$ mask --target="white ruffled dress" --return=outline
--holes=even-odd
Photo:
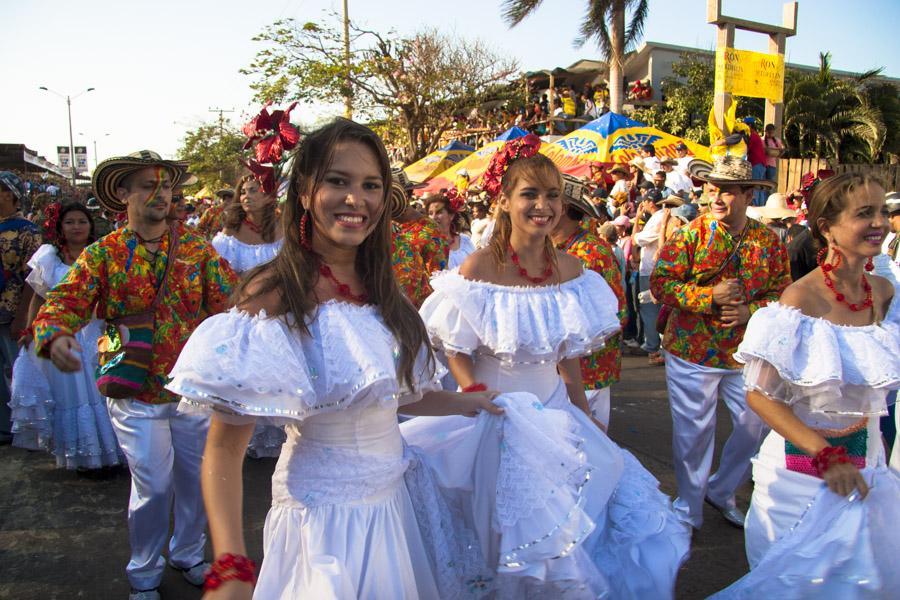
[[[582,411],[572,405],[556,368],[559,360],[587,355],[602,346],[604,340],[620,329],[615,296],[601,276],[589,270],[558,286],[514,287],[467,280],[456,272],[446,272],[432,279],[434,291],[420,310],[434,345],[449,355],[464,354],[473,357],[476,380],[493,389],[529,398],[535,411],[564,416],[568,442],[581,463],[558,456],[567,448],[561,443],[555,453],[526,452],[531,458],[503,462],[511,437],[498,432],[490,436],[462,417],[417,417],[400,425],[406,442],[419,448],[448,496],[455,494],[478,537],[487,562],[497,573],[497,596],[515,598],[672,598],[678,569],[688,555],[690,532],[673,513],[669,499],[658,490],[658,483],[632,455],[612,442]],[[575,482],[574,504],[557,505],[559,492],[551,490],[565,481]]]
[[[103,330],[103,321],[94,319],[78,332],[75,337],[82,350],[79,357],[82,364],[82,369],[74,373],[62,373],[48,360],[37,358],[33,343],[28,350],[21,349],[14,365],[10,404],[13,424],[14,445],[25,448],[46,450],[54,454],[58,467],[72,469],[81,468],[92,469],[119,464],[124,460],[111,424],[106,404],[95,385],[95,373],[98,365],[97,341]],[[60,258],[56,247],[45,243],[37,250],[28,263],[32,270],[25,280],[41,298],[63,278],[70,268]]]
[[[900,520],[900,477],[886,467],[878,420],[885,413],[887,392],[900,386],[900,300],[895,298],[882,324],[856,327],[835,325],[824,319],[806,316],[797,309],[773,303],[753,314],[735,358],[744,363],[745,386],[790,406],[795,415],[811,428],[822,430],[832,443],[844,445],[870,487],[869,495],[861,501],[855,492],[846,498],[829,491],[823,480],[808,471],[809,458],[774,431],[770,432],[753,462],[754,489],[745,529],[745,540],[750,572],[715,598],[896,598],[900,590],[900,542],[895,529]]]
[[[476,250],[475,246],[470,236],[462,233],[459,236],[459,244],[458,248],[449,250],[448,269],[455,269],[462,265],[466,258]]]
[[[184,397],[179,410],[217,410],[221,418],[241,422],[249,415],[285,425],[288,437],[273,475],[271,507],[264,530],[264,557],[254,597],[260,600],[429,599],[481,598],[494,593],[496,582],[462,513],[464,506],[438,482],[421,452],[404,444],[397,421],[398,406],[418,400],[424,391],[439,389],[440,369],[428,374],[422,353],[416,367],[415,393],[397,386],[397,344],[375,308],[332,301],[322,304],[308,324],[310,336],[299,334],[281,318],[253,317],[236,309],[205,320],[188,340],[172,372],[168,389]],[[521,480],[478,497],[491,504],[512,504],[523,490],[527,499],[542,494],[540,504],[563,514],[578,514],[578,492],[587,467],[571,433],[573,423],[567,413],[535,407],[530,395],[508,394],[495,400],[507,410],[502,417],[485,414],[465,420],[477,431],[503,436],[508,442],[498,457],[503,466],[554,460],[554,469]],[[460,469],[472,467],[460,457]]]
[[[213,238],[211,243],[220,256],[226,259],[236,273],[241,274],[255,267],[272,261],[278,253],[283,245],[283,237],[271,243],[253,244],[245,243],[232,236],[219,231]],[[269,457],[277,457],[286,438],[284,428],[262,423],[258,424],[248,447],[248,455],[254,458]]]

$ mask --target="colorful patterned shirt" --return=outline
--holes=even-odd
[[[12,323],[16,315],[26,277],[30,270],[27,265],[31,257],[41,244],[41,237],[37,226],[23,217],[20,211],[0,220],[0,276],[0,324]]]
[[[197,228],[198,232],[207,238],[212,238],[215,234],[224,229],[224,215],[225,203],[211,206],[201,215]]]
[[[418,309],[424,301],[433,291],[429,282],[429,275],[426,269],[421,255],[413,250],[408,237],[402,234],[400,226],[396,223],[392,223],[392,267],[401,290],[414,305]]]
[[[117,230],[85,248],[63,280],[47,294],[46,300],[34,321],[36,348],[38,355],[48,359],[51,342],[61,336],[71,335],[90,321],[95,309],[98,318],[109,319],[140,313],[151,307],[166,266],[170,235],[165,236],[155,256],[142,245],[133,231],[126,227]],[[225,310],[233,287],[239,279],[205,239],[192,231],[178,227],[179,243],[169,275],[166,293],[157,308],[150,372],[136,400],[154,404],[176,401],[176,397],[162,387],[183,346],[196,327],[208,316]],[[110,341],[105,334],[97,343],[100,348],[108,347]]]
[[[665,328],[662,345],[667,351],[680,358],[707,367],[727,369],[736,369],[740,367],[732,356],[743,337],[746,325],[726,329],[720,320],[718,307],[713,305],[712,290],[714,285],[726,278],[737,278],[744,289],[744,296],[751,314],[769,302],[776,300],[791,281],[786,249],[778,237],[763,224],[751,219],[741,247],[721,273],[706,285],[697,285],[700,279],[715,272],[730,253],[736,239],[708,214],[700,217],[680,229],[662,246],[651,280],[651,293],[660,303],[674,307]]]
[[[583,228],[557,247],[578,258],[583,262],[585,267],[602,275],[617,297],[620,321],[624,323],[627,313],[621,272],[610,245],[606,241]],[[602,349],[581,359],[582,378],[586,389],[604,389],[619,380],[621,371],[621,334],[617,333],[608,340]]]
[[[410,247],[422,257],[427,276],[447,268],[449,256],[449,239],[443,235],[436,224],[429,218],[421,215],[419,218],[400,224],[401,235],[407,238]]]

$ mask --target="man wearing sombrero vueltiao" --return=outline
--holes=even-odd
[[[735,505],[735,490],[749,478],[750,462],[766,432],[762,421],[747,407],[742,373],[732,355],[742,339],[749,316],[766,303],[776,300],[791,281],[786,249],[776,235],[764,225],[745,216],[756,188],[771,188],[772,181],[754,179],[749,161],[729,156],[718,161],[710,173],[697,177],[707,182],[710,210],[676,232],[662,247],[651,280],[651,292],[660,304],[673,307],[663,333],[666,375],[673,425],[673,459],[678,489],[674,507],[688,524],[700,529],[704,500],[720,511],[729,523],[743,528],[744,515]],[[710,478],[715,441],[716,404],[720,394],[731,414],[733,429],[723,449],[717,472]]]
[[[167,222],[173,187],[186,179],[185,164],[162,160],[156,152],[144,151],[102,162],[93,173],[95,198],[113,213],[127,212],[128,223],[84,249],[64,279],[48,295],[34,322],[37,354],[50,359],[62,372],[80,369],[79,359],[71,351],[78,346],[73,335],[95,315],[109,321],[151,310],[158,288],[164,290],[154,313],[150,363],[144,382],[130,382],[136,390],[130,399],[107,399],[110,415],[120,445],[126,455],[132,479],[128,518],[131,558],[125,570],[132,588],[130,600],[159,600],[158,588],[166,563],[162,556],[170,525],[170,511],[175,513],[174,533],[169,543],[169,565],[182,571],[187,581],[201,586],[207,565],[203,561],[206,521],[200,486],[200,468],[209,417],[176,412],[178,398],[163,387],[185,341],[205,317],[224,310],[237,276],[203,237],[182,227],[170,229]],[[111,351],[128,340],[108,328],[98,345]],[[172,243],[171,267],[167,270]]]

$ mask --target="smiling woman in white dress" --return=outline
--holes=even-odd
[[[285,246],[273,261],[249,272],[239,291],[236,309],[207,319],[189,339],[173,370],[169,389],[183,396],[182,409],[213,410],[202,470],[202,482],[216,561],[208,578],[208,599],[254,597],[259,600],[468,598],[467,590],[480,590],[481,562],[470,544],[454,543],[454,522],[427,475],[405,451],[398,427],[398,404],[409,414],[482,414],[481,420],[502,412],[487,393],[463,394],[441,391],[422,322],[397,285],[390,264],[390,216],[385,207],[392,172],[382,143],[370,129],[340,118],[304,139],[295,157],[284,215]],[[272,504],[264,530],[264,559],[254,593],[242,529],[242,458],[258,417],[285,424],[288,435],[272,480]]]
[[[887,468],[878,420],[886,411],[887,392],[900,386],[900,306],[893,283],[873,274],[872,258],[878,255],[888,225],[883,189],[875,179],[849,172],[817,183],[809,202],[810,230],[820,247],[819,267],[788,287],[778,302],[760,309],[750,319],[745,336],[735,357],[745,363],[744,376],[749,405],[772,429],[753,462],[754,491],[744,531],[750,573],[715,597],[722,598],[896,598],[900,587],[900,541],[895,530],[900,518],[900,477]]]
[[[462,214],[465,204],[463,199],[458,196],[453,201],[443,194],[427,197],[424,201],[426,213],[438,226],[441,232],[450,240],[449,249],[448,269],[458,268],[468,256],[475,251],[475,247],[470,237],[461,231],[465,223],[465,218]]]
[[[605,339],[620,329],[615,295],[600,275],[582,269],[580,260],[555,249],[549,237],[562,213],[562,177],[553,162],[536,152],[540,141],[526,135],[497,154],[512,157],[498,190],[496,228],[488,248],[474,252],[459,270],[440,274],[432,280],[434,291],[420,310],[434,345],[449,357],[449,367],[463,391],[485,389],[529,394],[537,411],[559,410],[567,415],[569,432],[587,466],[577,487],[577,509],[554,510],[555,494],[506,493],[549,469],[568,475],[568,463],[503,465],[501,457],[511,438],[493,435],[458,417],[416,418],[400,425],[406,441],[420,449],[443,487],[458,493],[491,568],[495,570],[501,597],[672,598],[677,571],[688,554],[690,532],[678,519],[656,481],[633,456],[613,443],[590,415],[578,359],[602,346]],[[485,500],[495,488],[508,499],[493,505]]]
[[[230,204],[225,210],[224,220],[225,229],[214,236],[211,244],[239,275],[253,268],[273,260],[283,245],[283,234],[276,213],[277,200],[275,194],[266,194],[259,182],[251,175],[244,175],[236,186],[238,201]],[[283,428],[260,422],[248,446],[248,455],[254,458],[267,457],[277,457],[286,438]]]

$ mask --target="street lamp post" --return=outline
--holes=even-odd
[[[76,171],[72,122],[71,107],[71,101],[76,98],[88,92],[92,91],[96,88],[90,87],[74,96],[66,95],[51,89],[45,86],[40,86],[39,89],[50,92],[64,99],[67,104],[68,120],[70,140],[70,157],[71,181],[73,188],[76,186]]]
[[[92,139],[94,153],[93,153],[95,161],[95,170],[98,165],[98,160],[97,137]],[[110,133],[104,133],[101,137],[107,137],[111,135]],[[79,136],[87,136],[83,133],[79,133]]]

